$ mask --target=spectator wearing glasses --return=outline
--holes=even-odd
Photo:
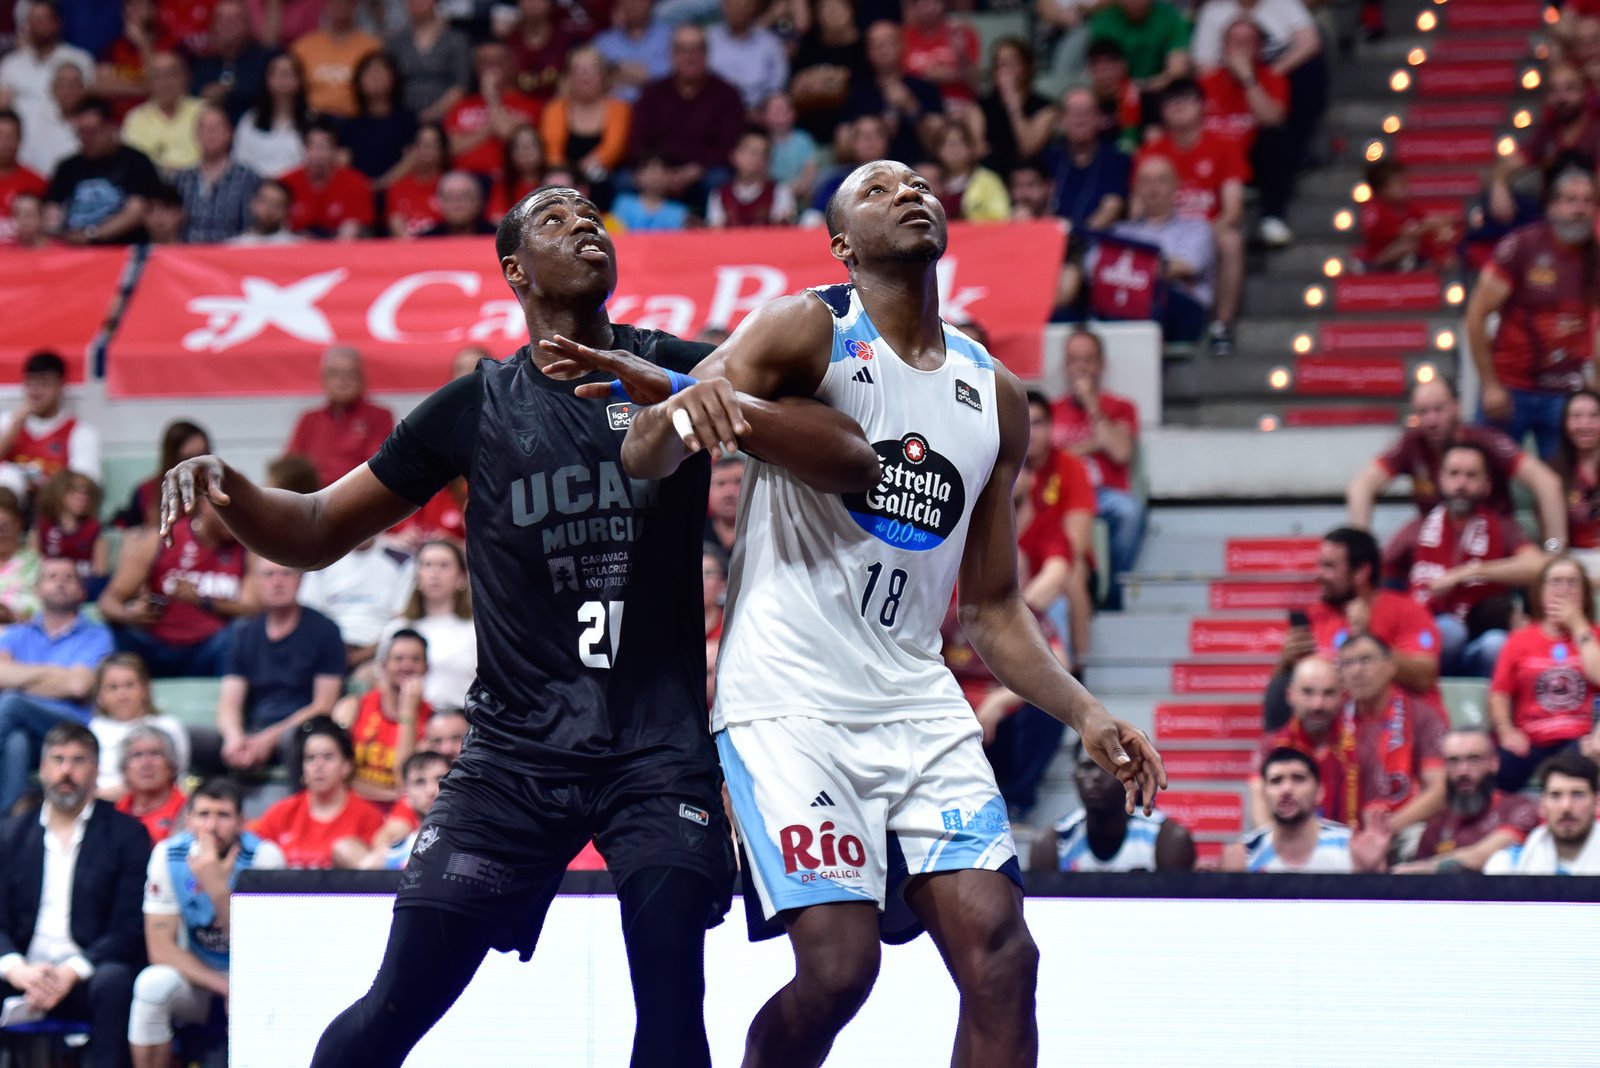
[[[1445,735],[1442,745],[1448,792],[1447,808],[1426,823],[1414,860],[1390,868],[1397,874],[1429,874],[1456,870],[1481,871],[1489,858],[1501,849],[1522,845],[1541,821],[1537,805],[1523,795],[1501,791],[1495,784],[1499,763],[1494,744],[1486,731],[1460,728]]]

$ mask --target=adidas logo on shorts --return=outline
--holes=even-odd
[[[811,803],[809,807],[835,807],[835,803],[831,798],[826,791],[821,791]]]

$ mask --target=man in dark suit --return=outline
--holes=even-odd
[[[93,800],[100,752],[94,735],[82,726],[66,722],[50,730],[44,740],[40,771],[45,806],[0,823],[0,959],[0,1002],[20,995],[22,1018],[50,1017],[90,1021],[92,1033],[84,1062],[87,1068],[127,1068],[131,1063],[127,1036],[133,979],[145,962],[142,909],[143,879],[152,845],[140,821],[116,811],[110,803]]]

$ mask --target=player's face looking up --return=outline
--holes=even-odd
[[[616,287],[615,249],[596,206],[572,189],[540,190],[521,204],[521,242],[514,252],[502,259],[502,272],[513,289],[521,293],[527,290],[548,298],[572,297],[604,300]]]
[[[1125,791],[1121,783],[1112,775],[1104,770],[1080,749],[1079,758],[1073,773],[1074,783],[1084,810],[1094,812],[1124,811]]]
[[[835,196],[829,229],[836,230],[830,246],[835,258],[845,262],[884,261],[929,263],[941,257],[947,245],[947,222],[945,212],[928,182],[914,171],[897,162],[882,160],[862,165],[850,175]]]

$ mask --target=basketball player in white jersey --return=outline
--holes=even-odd
[[[1225,871],[1340,874],[1356,870],[1350,847],[1352,834],[1348,826],[1317,817],[1317,810],[1325,795],[1316,761],[1296,748],[1278,747],[1264,758],[1261,771],[1271,822],[1248,833],[1224,850],[1221,867]]]
[[[859,421],[881,459],[877,488],[843,496],[820,493],[757,457],[746,469],[712,722],[760,909],[788,929],[797,975],[762,1008],[748,1032],[746,1066],[817,1065],[870,991],[879,967],[880,913],[886,941],[913,936],[918,923],[930,931],[962,994],[953,1063],[994,1068],[1037,1063],[1034,991],[1038,956],[1023,919],[1020,879],[1006,810],[982,751],[980,728],[940,656],[940,626],[959,574],[961,618],[969,639],[1002,684],[1079,730],[1092,757],[1121,780],[1129,810],[1166,785],[1159,758],[1143,733],[1113,718],[1066,672],[1050,650],[1018,590],[1012,488],[1027,451],[1029,424],[1024,387],[985,350],[939,319],[936,265],[946,246],[945,214],[925,180],[899,163],[879,160],[851,173],[827,208],[831,254],[848,268],[851,282],[780,299],[754,313],[694,374],[701,381],[670,397],[663,375],[620,353],[596,353],[560,339],[546,346],[580,365],[613,371],[643,409],[636,412],[622,454],[633,477],[661,477],[701,447],[739,447],[747,406],[790,397],[814,398]]]

